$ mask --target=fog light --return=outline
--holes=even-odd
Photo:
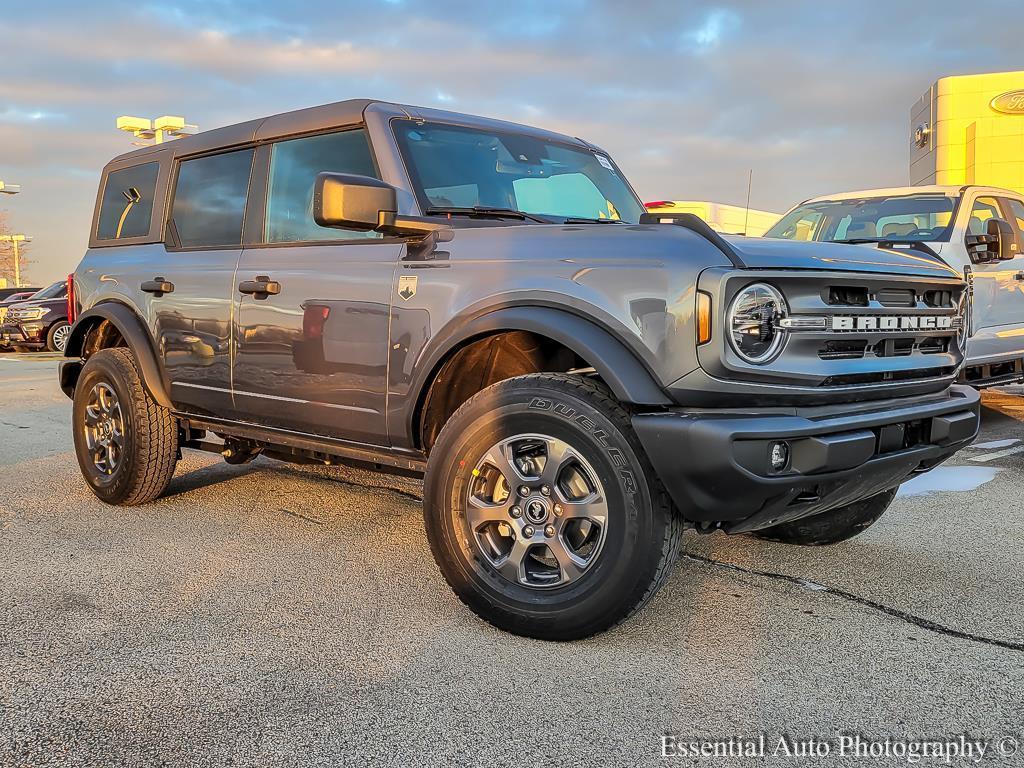
[[[788,464],[789,460],[789,447],[787,442],[772,442],[770,449],[770,459],[771,467],[773,472],[780,472],[784,470]]]

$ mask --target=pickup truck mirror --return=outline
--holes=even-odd
[[[967,234],[965,243],[973,262],[981,262],[1014,259],[1018,254],[1018,248],[1012,227],[1007,221],[997,218],[992,218],[987,221],[985,234]]]
[[[452,236],[452,228],[445,224],[397,215],[397,189],[381,180],[366,176],[328,172],[318,173],[314,187],[313,204],[313,218],[319,226],[379,232],[390,235],[427,237],[432,236],[439,241],[449,241]]]

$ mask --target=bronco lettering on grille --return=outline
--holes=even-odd
[[[957,324],[959,319],[953,316],[916,316],[912,315],[892,316],[835,316],[831,318],[831,331],[892,331],[915,330],[944,330],[953,328]]]

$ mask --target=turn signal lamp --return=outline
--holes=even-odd
[[[711,338],[712,323],[711,306],[711,295],[698,290],[697,295],[697,344],[703,344],[709,342]]]

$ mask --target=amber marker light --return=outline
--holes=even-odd
[[[710,341],[712,328],[711,296],[704,292],[698,290],[697,295],[697,344],[704,344]]]

